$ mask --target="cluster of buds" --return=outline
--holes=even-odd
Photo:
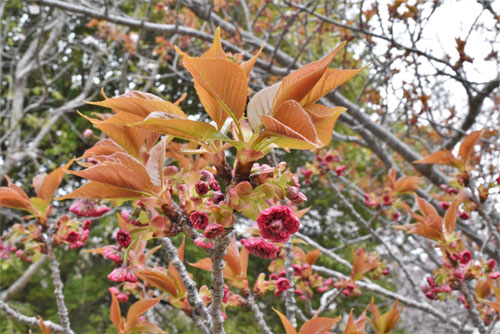
[[[124,293],[123,293],[116,287],[111,287],[107,289],[116,296],[119,303],[124,303],[128,301],[129,299],[130,292],[128,291],[127,291]]]
[[[432,276],[428,276],[426,279],[428,286],[421,286],[421,288],[423,292],[428,299],[433,300],[438,299],[443,300],[446,298],[446,294],[447,294],[452,292],[452,288],[447,284],[442,284],[438,286]]]
[[[360,289],[353,280],[345,280],[341,279],[341,280],[335,283],[334,286],[336,289],[341,291],[341,292],[345,297],[358,296],[362,293]]]
[[[80,217],[99,217],[110,211],[110,208],[105,205],[101,204],[97,201],[93,200],[79,199],[72,203],[69,209],[69,211]]]

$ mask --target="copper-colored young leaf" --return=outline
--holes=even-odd
[[[165,334],[167,333],[154,324],[148,321],[142,321],[138,323],[130,330],[133,330],[133,333],[144,333],[142,332],[152,333]]]
[[[147,187],[143,180],[135,172],[123,165],[118,163],[110,163],[108,162],[99,164],[81,171],[68,171],[68,173],[93,181],[109,185],[126,189],[130,189],[139,191],[143,191],[147,189]]]
[[[164,296],[159,296],[159,297],[152,299],[143,299],[136,302],[131,306],[127,314],[127,316],[126,321],[128,326],[132,327],[137,323],[139,316],[140,316],[159,302],[163,297]]]
[[[0,206],[15,209],[25,210],[30,212],[34,209],[28,197],[20,195],[17,191],[8,187],[0,187]]]
[[[278,315],[279,316],[287,334],[297,334],[297,331],[286,317],[286,316],[274,308],[273,309]]]
[[[446,211],[444,218],[444,222],[446,230],[449,233],[453,233],[455,229],[456,221],[458,213],[458,208],[461,202],[465,200],[466,196],[463,190],[460,191],[460,192],[453,201],[450,206]]]
[[[319,249],[314,249],[316,250],[309,251],[306,255],[306,261],[309,265],[313,265],[317,260],[318,259],[321,252]]]
[[[164,186],[164,171],[165,157],[166,151],[167,137],[163,137],[152,149],[151,151],[145,167],[148,173],[152,183],[156,186]]]
[[[247,107],[247,117],[250,124],[253,130],[256,131],[262,125],[261,116],[271,114],[273,102],[275,95],[279,88],[280,83],[276,83],[271,86],[265,88],[256,93],[249,101]]]
[[[355,76],[366,68],[360,68],[362,69],[353,70],[327,69],[323,75],[319,80],[304,98],[300,101],[301,105],[307,106],[308,105],[314,103],[322,97],[340,86]]]
[[[328,332],[331,327],[341,320],[341,316],[336,317],[338,318],[316,317],[309,320],[303,324],[298,334],[324,334]]]
[[[255,64],[258,58],[264,47],[264,44],[255,55],[247,61],[241,64],[240,67],[242,68],[246,75],[248,80],[250,77],[251,71]]]
[[[207,137],[218,132],[211,124],[203,122],[186,119],[174,118],[169,118],[163,113],[158,113],[154,112],[143,121],[133,124],[133,126],[164,134],[168,134],[189,140],[203,140]]]
[[[365,334],[364,329],[365,328],[367,319],[366,314],[366,308],[365,310],[359,318],[355,321],[354,322],[353,314],[353,310],[351,309],[347,324],[344,330],[343,334]]]
[[[393,189],[394,192],[400,194],[411,192],[415,191],[415,190],[419,189],[419,183],[423,180],[419,177],[413,176],[405,176],[398,179],[394,182]]]
[[[435,152],[425,157],[424,158],[413,162],[415,164],[436,164],[453,165],[453,164],[456,159],[451,152],[450,152],[446,150],[441,150],[436,152]]]
[[[315,144],[319,140],[314,126],[310,117],[307,113],[296,101],[290,100],[279,105],[272,118],[265,115],[261,117],[265,128],[267,131],[276,133],[288,137],[298,139],[305,138],[307,142]],[[291,133],[288,129],[292,129]],[[285,127],[279,125],[281,124],[285,126]]]
[[[484,302],[489,305],[491,307],[500,315],[500,302],[486,301]]]
[[[273,138],[273,143],[279,146],[284,148],[297,149],[308,150],[318,148],[318,145],[309,141],[309,140],[294,130],[273,118],[263,114],[262,119],[263,124],[266,129],[265,135],[266,134]]]
[[[370,307],[373,315],[373,319],[370,319],[373,326],[378,333],[383,334],[390,333],[394,328],[399,320],[399,317],[401,309],[398,309],[399,300],[397,299],[390,310],[381,316],[379,310],[377,306],[373,304],[373,298]]]
[[[54,195],[55,192],[61,183],[63,178],[66,173],[66,169],[70,167],[74,160],[74,158],[63,167],[60,167],[51,172],[50,174],[45,177],[43,177],[43,181],[40,187],[35,187],[36,191],[38,197],[46,201],[50,201]],[[35,184],[35,180],[33,183]]]
[[[336,121],[341,114],[348,109],[341,107],[336,107],[331,109],[333,115],[325,119],[319,121],[314,124],[318,137],[319,142],[321,147],[325,146],[330,143],[333,133],[333,131]]]
[[[122,165],[128,169],[136,175],[138,179],[140,179],[143,184],[145,189],[149,189],[153,187],[149,174],[144,165],[139,160],[128,154],[124,152],[116,152],[112,154],[107,156],[94,156],[94,159],[98,161],[103,165],[112,164],[116,163]]]
[[[206,271],[211,271],[212,269],[212,262],[210,258],[206,258],[201,260],[200,260],[193,264],[192,263],[188,263],[192,266]]]
[[[243,247],[240,252],[240,253],[241,273],[246,276],[247,275],[248,265],[249,254],[248,250],[244,247]]]
[[[91,122],[111,139],[118,144],[134,157],[138,157],[141,149],[151,132],[139,128],[135,128],[119,124],[115,124],[112,122],[120,123],[122,122],[121,115],[113,121],[102,121],[82,115]]]
[[[120,327],[121,321],[122,321],[120,308],[119,303],[115,294],[111,292],[112,301],[111,303],[110,310],[110,314],[111,320],[114,326],[119,330],[121,329]]]
[[[474,147],[480,138],[482,133],[482,130],[478,131],[475,131],[470,133],[470,134],[465,137],[460,146],[458,154],[461,158],[462,161],[464,165],[466,165],[472,154],[474,150]]]
[[[226,59],[226,55],[222,48],[221,39],[220,35],[221,31],[220,27],[217,27],[214,35],[214,39],[212,44],[210,48],[201,55],[201,58],[219,58]]]
[[[129,189],[122,188],[98,182],[90,181],[82,186],[71,193],[67,195],[57,198],[57,200],[61,200],[73,198],[92,199],[98,199],[127,198],[138,198],[142,196],[141,192],[136,191]]]
[[[211,117],[216,122],[219,130],[231,112],[237,120],[243,117],[246,104],[247,92],[247,78],[243,69],[236,64],[224,59],[214,58],[196,58],[183,55],[183,61],[184,65],[194,78],[195,83],[195,87],[202,103]],[[212,102],[206,105],[208,97],[207,92],[211,99],[217,103],[218,109],[214,110]]]
[[[374,260],[370,258],[364,249],[361,249],[353,253],[353,266],[350,277],[355,281],[364,278],[364,275],[372,270],[376,269],[382,265],[382,263],[378,261],[374,261]]]
[[[41,316],[38,316],[39,321],[39,325],[41,329],[44,334],[51,334],[51,332],[50,327],[46,326]]]
[[[163,270],[152,268],[142,268],[138,269],[134,269],[135,273],[140,279],[157,288],[167,293],[172,296],[177,296],[177,288],[176,284],[172,278],[168,276],[166,272]]]
[[[105,107],[112,109],[115,111],[121,111],[137,115],[143,118],[145,117],[154,111],[161,111],[166,112],[184,117],[186,117],[183,111],[172,103],[166,101],[154,95],[148,94],[155,98],[146,98],[135,95],[136,96],[130,95],[122,95],[118,97],[108,98],[103,101],[97,102],[86,102],[89,104]],[[140,94],[146,94],[145,92]]]
[[[107,138],[109,139],[104,139],[100,140],[94,144],[94,146],[86,150],[82,156],[78,159],[84,159],[98,155],[110,155],[116,152],[127,152],[123,148],[111,139]]]
[[[300,101],[309,93],[322,77],[336,54],[342,49],[345,43],[344,42],[328,55],[322,59],[303,66],[285,77],[282,82],[274,100],[273,106],[273,110],[275,110],[284,102],[290,100]]]
[[[226,254],[224,258],[227,264],[235,276],[236,276],[240,275],[241,271],[241,267],[240,256],[238,248],[235,237],[233,236],[229,245],[228,245]]]

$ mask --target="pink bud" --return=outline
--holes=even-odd
[[[66,235],[65,239],[68,243],[73,244],[77,243],[80,239],[80,233],[79,233],[75,231],[71,231]]]
[[[207,183],[203,182],[200,182],[196,184],[195,187],[197,194],[201,196],[205,195],[209,190],[209,187]]]
[[[224,228],[222,225],[215,223],[209,223],[205,228],[204,234],[206,238],[212,239],[217,237],[224,233]]]
[[[488,259],[487,265],[489,269],[493,270],[495,268],[496,264],[496,260],[494,259],[490,259],[489,261]]]
[[[463,271],[460,269],[456,269],[454,272],[454,278],[458,280],[463,280],[465,279],[465,275]]]
[[[426,276],[426,279],[428,283],[431,288],[435,288],[436,286],[434,279],[432,276],[428,276],[427,278]]]
[[[395,211],[392,216],[391,220],[394,221],[398,221],[400,217],[400,213],[396,211]]]
[[[345,175],[344,172],[346,169],[346,165],[343,165],[338,167],[333,171],[338,175],[336,176],[343,176]]]
[[[86,138],[87,138],[93,135],[93,133],[94,135],[93,130],[89,129],[86,129],[83,133],[83,137]]]
[[[383,205],[390,206],[392,204],[391,200],[390,195],[386,194],[385,195],[384,194],[382,198],[383,200]]]
[[[463,211],[459,213],[459,217],[464,220],[468,220],[470,217],[470,216],[467,212]]]
[[[441,201],[443,202],[439,202],[439,205],[443,210],[447,210],[449,208],[450,204],[451,203],[447,202]]]
[[[458,194],[458,190],[455,188],[449,188],[446,192],[449,194]]]

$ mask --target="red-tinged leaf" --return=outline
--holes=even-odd
[[[489,305],[491,307],[500,315],[500,302],[485,301],[485,303]]]
[[[68,173],[96,182],[120,188],[129,189],[140,191],[144,191],[148,189],[148,185],[131,169],[119,163],[104,162],[81,171],[68,171]]]
[[[253,130],[256,131],[262,126],[261,115],[270,115],[272,110],[273,101],[277,91],[279,90],[280,83],[276,83],[271,86],[263,89],[256,93],[249,101],[247,108],[247,117],[250,124]]]
[[[151,189],[153,186],[148,172],[144,164],[132,156],[124,152],[116,152],[111,155],[107,156],[95,156],[94,159],[98,161],[103,165],[117,163],[124,166],[134,173],[141,180],[144,185],[144,189]]]
[[[140,153],[141,146],[143,146],[146,141],[149,134],[147,130],[127,126],[108,123],[82,115],[84,117],[91,122],[111,139],[118,144],[134,157],[138,157]]]
[[[433,205],[432,205],[425,200],[415,195],[415,198],[418,205],[419,210],[429,221],[429,218],[435,218],[439,217],[440,218],[439,214]]]
[[[307,139],[309,142],[316,143],[318,136],[315,129],[311,118],[306,111],[302,108],[298,102],[291,100],[285,102],[278,106],[273,116],[277,121],[287,126]],[[265,130],[269,130],[267,126]]]
[[[335,55],[344,47],[345,43],[342,43],[331,53],[322,59],[303,66],[285,77],[282,82],[274,100],[273,106],[273,110],[275,110],[284,102],[290,100],[301,101],[313,88],[323,76]]]
[[[138,198],[144,195],[140,192],[128,189],[118,187],[98,182],[90,181],[82,186],[71,193],[61,197],[55,199],[57,200],[61,200],[73,198],[92,199],[109,199],[118,198],[129,199]]]
[[[240,252],[240,253],[241,273],[246,276],[247,276],[248,264],[249,255],[248,250],[244,247],[243,247]]]
[[[297,334],[297,331],[286,317],[286,316],[277,310],[273,308],[273,309],[278,315],[279,316],[287,334]]]
[[[110,308],[110,314],[111,320],[114,326],[117,328],[118,332],[120,332],[122,319],[121,314],[119,303],[115,294],[111,292],[112,302]]]
[[[302,209],[294,212],[294,215],[299,219],[303,217],[311,208],[312,207],[309,207]]]
[[[194,78],[195,88],[205,109],[212,119],[216,122],[218,129],[220,129],[231,112],[237,121],[242,118],[246,107],[247,89],[247,79],[245,71],[238,65],[228,60],[217,58],[198,58],[190,57],[179,51],[183,57],[183,61],[184,65]]]
[[[212,262],[210,258],[206,258],[201,260],[200,260],[193,264],[189,263],[190,265],[199,269],[207,271],[211,271],[212,269]]]
[[[141,333],[145,332],[152,333],[166,334],[166,332],[161,329],[154,324],[148,321],[143,321],[139,323],[137,323],[133,328],[129,328],[135,333]]]
[[[264,44],[255,55],[247,61],[241,64],[240,67],[242,68],[246,75],[248,80],[250,77],[251,71],[255,64],[258,58],[264,47]]]
[[[462,202],[466,199],[466,195],[462,189],[460,192],[453,201],[448,209],[446,210],[444,218],[444,222],[446,230],[450,234],[454,232],[458,213],[458,208],[461,202]]]
[[[399,317],[401,309],[398,309],[399,300],[397,299],[390,310],[381,316],[379,310],[377,306],[373,304],[373,298],[370,307],[373,315],[373,319],[370,319],[373,326],[377,332],[381,334],[390,333],[394,328],[399,320]]]
[[[353,70],[327,69],[323,75],[319,80],[304,98],[300,101],[301,105],[307,106],[308,105],[314,103],[322,97],[340,86],[355,76],[360,72],[366,68],[364,68]]]
[[[143,299],[138,301],[131,306],[127,314],[126,323],[127,321],[127,326],[134,327],[137,322],[138,322],[138,318],[148,310],[157,304],[163,297],[164,296],[159,296],[159,297],[152,299]]]
[[[134,269],[135,273],[140,279],[157,288],[167,293],[172,296],[176,297],[178,292],[176,282],[170,277],[167,274],[164,270],[152,268],[143,268],[139,269]]]
[[[321,252],[319,249],[314,249],[316,250],[309,251],[306,255],[306,261],[309,265],[313,265],[317,260],[318,259]]]
[[[163,113],[158,113],[154,112],[143,121],[133,124],[133,126],[160,133],[172,135],[181,138],[194,141],[201,140],[209,136],[217,133],[217,131],[213,126],[208,123],[186,119],[171,118],[167,115]]]
[[[9,187],[0,187],[0,206],[32,212],[34,209],[29,199],[24,196],[20,195],[17,191]]]
[[[220,35],[221,31],[220,27],[217,27],[214,35],[214,39],[212,44],[210,48],[207,51],[201,55],[201,58],[217,58],[226,59],[226,55],[222,48]]]
[[[357,334],[358,332],[357,328],[356,328],[353,316],[353,313],[352,308],[345,328],[343,334]]]
[[[228,246],[226,254],[224,258],[231,271],[232,271],[234,275],[232,276],[236,276],[240,275],[241,271],[241,267],[240,256],[238,248],[235,237],[233,236],[232,240]]]
[[[388,176],[389,181],[391,190],[392,189],[394,189],[394,185],[396,181],[396,168],[393,166],[392,166],[389,171]]]
[[[472,132],[468,135],[465,137],[460,146],[458,154],[461,158],[462,161],[464,165],[465,166],[469,160],[474,150],[474,147],[477,143],[481,136],[482,132],[482,130],[478,131],[476,131]]]
[[[86,150],[82,156],[78,159],[85,159],[90,157],[102,155],[104,156],[111,155],[117,152],[121,152],[125,153],[126,151],[119,145],[111,139],[102,139],[95,144],[92,148]]]
[[[348,109],[341,107],[336,107],[332,109],[333,115],[330,117],[320,121],[314,124],[316,131],[318,135],[318,140],[320,144],[319,146],[321,147],[325,146],[330,143],[332,136],[334,127],[337,120],[340,115]]]
[[[36,190],[37,196],[38,197],[46,201],[50,201],[54,195],[55,192],[59,186],[62,180],[66,173],[66,169],[70,167],[74,160],[74,158],[64,166],[58,168],[53,171],[47,176],[43,177],[43,181],[41,187],[38,187],[38,190]],[[34,185],[35,183],[34,179],[33,181]]]
[[[415,191],[415,190],[419,189],[419,184],[422,180],[422,178],[413,176],[405,176],[400,178],[395,182],[394,183],[393,187],[393,191],[399,194],[402,194]]]
[[[164,186],[164,171],[165,157],[166,151],[167,137],[163,137],[158,144],[153,147],[151,151],[145,167],[147,172],[148,173],[152,183],[156,186]]]
[[[369,257],[364,249],[361,249],[353,253],[353,266],[350,277],[353,281],[364,279],[364,275],[369,272],[379,267],[383,264],[379,261],[375,261]]]
[[[179,247],[177,251],[178,255],[179,258],[182,263],[184,261],[184,257],[185,241],[185,237],[183,237],[183,240],[180,247]]]
[[[331,327],[341,320],[341,316],[336,318],[318,317],[313,318],[304,323],[299,332],[299,334],[324,334],[328,332]]]
[[[476,282],[475,292],[477,297],[479,301],[481,301],[486,298],[492,293],[492,289],[493,281],[491,280],[481,279]]]
[[[281,146],[284,147],[298,149],[309,149],[316,148],[317,145],[315,143],[308,141],[308,139],[296,131],[286,125],[267,115],[263,115],[261,119],[268,135],[280,139]],[[289,145],[291,146],[284,146]]]
[[[154,111],[160,111],[178,115],[184,117],[186,117],[185,113],[178,107],[172,103],[166,101],[152,94],[137,92],[143,96],[136,95],[134,96],[129,93],[113,98],[108,98],[103,101],[97,102],[86,102],[89,104],[100,106],[112,109],[115,111],[121,111],[137,115],[143,118],[145,117]],[[147,94],[151,97],[147,99],[145,94]]]
[[[39,325],[41,329],[44,334],[51,334],[51,331],[49,327],[45,325],[45,324],[41,316],[38,316],[39,321]]]
[[[446,150],[442,150],[432,153],[433,154],[427,156],[420,160],[419,160],[412,162],[415,164],[440,164],[453,166],[456,159],[451,152],[450,152]]]

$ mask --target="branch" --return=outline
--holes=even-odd
[[[63,290],[64,286],[60,274],[59,263],[55,255],[52,245],[53,238],[55,234],[55,223],[53,227],[49,232],[49,236],[46,241],[47,253],[49,259],[50,267],[52,274],[52,278],[54,286],[54,293],[56,300],[58,310],[58,314],[62,325],[64,329],[63,333],[68,334],[73,333],[70,327],[69,313],[65,304]]]
[[[47,259],[47,255],[43,255],[37,262],[31,264],[27,270],[7,289],[0,293],[0,300],[5,301],[10,299],[18,292],[26,286],[32,278],[45,263]]]
[[[14,319],[15,320],[26,324],[32,326],[40,327],[40,320],[35,317],[26,316],[20,313],[12,308],[6,303],[0,299],[0,309],[5,315]],[[61,326],[50,321],[45,321],[44,319],[43,324],[48,327],[52,330],[58,333],[66,333],[66,329]],[[71,330],[69,333],[74,334]]]
[[[209,333],[209,328],[211,320],[208,310],[205,304],[201,298],[198,292],[196,284],[191,278],[188,273],[185,266],[179,258],[175,247],[172,243],[170,239],[165,237],[160,239],[169,257],[170,262],[171,262],[180,275],[183,282],[188,292],[188,300],[193,307],[194,311],[191,317],[193,318],[201,315],[205,319],[203,324],[201,321],[199,328],[203,333]]]
[[[452,318],[444,312],[426,303],[414,300],[404,295],[401,295],[386,289],[366,279],[361,281],[356,281],[356,283],[359,287],[393,299],[398,299],[407,306],[415,308],[430,314],[445,323],[450,323],[453,327],[460,328],[462,324],[459,320]],[[339,272],[317,265],[313,265],[312,269],[318,272],[332,277],[341,278],[345,280],[349,280],[349,277]],[[468,328],[467,332],[473,331]]]
[[[212,320],[211,333],[220,334],[225,334],[223,326],[223,319],[220,313],[221,309],[222,301],[224,294],[224,285],[223,270],[225,265],[224,256],[231,239],[233,233],[229,233],[216,239],[215,242],[214,251],[211,256],[212,264],[211,278],[212,280],[211,288],[212,292],[212,299],[209,308],[209,313]]]
[[[465,281],[460,285],[460,289],[464,296],[469,306],[468,311],[472,319],[472,321],[477,328],[481,334],[485,334],[486,333],[486,329],[483,321],[477,308],[476,303],[473,296],[472,295],[466,282]]]
[[[476,121],[477,117],[481,110],[482,105],[487,96],[495,90],[500,84],[500,76],[494,80],[490,81],[487,85],[472,98],[469,98],[469,111],[461,126],[459,130],[457,130],[453,136],[447,140],[443,147],[450,150],[454,147],[472,126]]]
[[[288,320],[289,320],[293,327],[297,327],[297,322],[295,316],[296,309],[295,298],[294,270],[292,266],[292,263],[294,255],[292,251],[292,244],[290,240],[284,244],[285,256],[285,262],[286,278],[288,279],[290,286],[285,292],[285,302],[286,316]]]
[[[246,301],[247,303],[250,307],[258,324],[262,330],[263,334],[273,334],[273,333],[269,328],[266,323],[264,319],[264,316],[260,309],[256,303],[254,295],[250,293]]]

